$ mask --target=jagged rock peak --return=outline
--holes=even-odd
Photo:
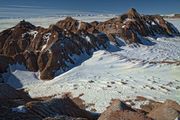
[[[137,13],[137,10],[134,8],[130,8],[128,11],[128,13]]]
[[[121,120],[118,118],[121,118],[123,120],[151,120],[153,119],[149,118],[142,113],[138,112],[129,106],[125,103],[117,99],[113,100],[111,104],[107,109],[107,110],[104,111],[98,119],[99,120]]]
[[[128,17],[132,17],[135,18],[140,16],[140,14],[135,10],[137,9],[132,8],[130,10],[129,8],[127,15],[128,13]]]
[[[60,28],[56,25],[53,25],[53,24],[49,26],[48,30],[54,31],[61,32],[64,30]]]
[[[69,16],[64,19],[67,21],[77,21],[77,20]]]
[[[20,21],[15,27],[24,28],[29,29],[27,28],[31,29],[35,29],[35,26],[29,22],[28,22],[24,20]]]

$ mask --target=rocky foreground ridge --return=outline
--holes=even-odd
[[[81,100],[80,98],[70,98],[66,95],[61,98],[52,98],[48,97],[40,98],[30,98],[27,93],[23,92],[23,90],[16,90],[8,85],[1,82],[0,87],[0,119],[3,120],[179,120],[180,114],[180,105],[174,101],[168,100],[167,100],[163,103],[152,101],[145,105],[141,105],[141,109],[135,109],[131,107],[132,106],[126,104],[126,101],[122,101],[118,99],[113,99],[109,107],[102,113],[95,113],[88,111],[87,111],[82,107]],[[146,98],[140,97],[136,99],[141,101],[146,100]]]
[[[70,69],[78,63],[79,59],[84,55],[89,56],[95,51],[100,49],[104,49],[108,50],[110,45],[116,46],[120,46],[128,44],[144,44],[143,37],[149,36],[153,37],[164,36],[171,37],[180,35],[179,31],[170,23],[166,21],[160,16],[147,15],[143,15],[139,14],[136,10],[132,8],[125,14],[116,17],[111,19],[104,22],[98,22],[96,21],[89,23],[73,19],[74,18],[68,17],[63,20],[59,21],[55,24],[48,27],[50,28],[44,28],[39,26],[35,26],[28,22],[23,20],[13,27],[3,31],[0,34],[0,73],[7,72],[9,64],[24,64],[29,71],[40,72],[40,79],[44,80],[48,80],[52,79],[57,75],[62,73]],[[121,38],[123,41],[122,43]]]

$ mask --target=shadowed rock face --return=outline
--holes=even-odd
[[[109,42],[113,42],[118,45],[117,36],[125,40],[126,44],[137,43],[141,43],[141,37],[148,36],[155,37],[159,35],[168,36],[172,36],[179,35],[178,30],[170,23],[166,21],[160,16],[153,16],[141,15],[134,9],[130,9],[127,13],[116,17],[104,22],[96,22],[88,23],[81,21],[76,20],[70,17],[60,21],[46,29],[41,27],[37,27],[26,21],[22,21],[15,26],[6,30],[2,31],[0,34],[0,59],[6,59],[11,62],[4,62],[5,66],[1,61],[0,68],[0,73],[5,72],[8,66],[8,63],[15,63],[24,64],[28,70],[36,72],[40,70],[40,79],[47,80],[53,79],[57,73],[56,72],[60,74],[72,68],[70,66],[78,64],[76,58],[73,56],[79,56],[78,58],[85,54],[90,55],[96,50],[101,49],[108,49]]]
[[[29,112],[33,114],[42,118],[50,117],[53,116],[51,117],[58,115],[63,115],[70,116],[76,118],[85,118],[89,120],[93,120],[95,119],[91,113],[87,111],[81,109],[69,98],[63,98],[59,99],[53,99],[45,101],[39,102],[41,101],[38,101],[30,102],[25,105]]]
[[[9,64],[13,64],[13,59],[10,57],[2,55],[0,55],[0,73],[7,72],[6,69],[8,68]]]
[[[17,99],[31,100],[31,99],[28,94],[22,91],[18,90],[15,89],[7,84],[4,83],[0,83],[0,100],[4,100]]]

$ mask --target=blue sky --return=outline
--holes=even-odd
[[[180,13],[180,1],[178,0],[0,0],[0,16],[5,15],[11,14],[11,12],[17,12],[20,14],[22,13],[20,12],[27,13],[25,12],[30,13],[31,11],[37,13],[39,12],[38,9],[41,9],[41,11],[51,11],[55,10],[56,11],[65,10],[74,11],[76,10],[85,12],[89,12],[93,11],[94,12],[98,11],[99,12],[103,12],[118,13],[120,14],[125,12],[130,8],[136,8],[140,13],[151,14],[165,14],[176,13]]]

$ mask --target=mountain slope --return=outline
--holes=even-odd
[[[53,79],[56,75],[61,74],[69,70],[83,61],[87,59],[92,55],[93,51],[96,51],[100,49],[111,50],[108,48],[112,47],[120,46],[128,44],[147,44],[152,43],[147,40],[143,39],[143,37],[151,36],[152,37],[162,36],[171,37],[180,35],[179,31],[170,23],[166,21],[160,16],[151,16],[141,15],[134,9],[130,9],[127,13],[104,22],[96,22],[88,23],[76,20],[70,17],[67,18],[58,22],[54,25],[50,25],[49,28],[37,27],[26,21],[22,21],[15,26],[6,30],[2,31],[0,34],[0,51],[1,55],[0,58],[2,61],[9,56],[11,60],[10,64],[15,64],[17,63],[26,65],[27,70],[35,72],[39,71],[40,73],[39,79],[47,80],[49,79]],[[6,64],[0,71],[4,72],[9,67]]]

